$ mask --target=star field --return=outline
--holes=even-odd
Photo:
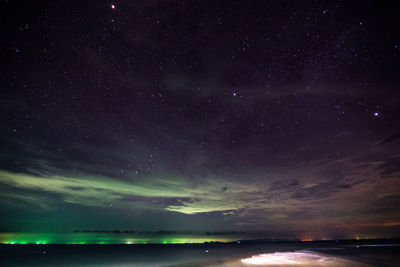
[[[272,238],[321,238],[394,237],[399,235],[400,176],[399,115],[400,34],[398,30],[398,8],[388,2],[372,1],[227,1],[119,1],[42,1],[22,4],[18,1],[3,1],[0,5],[3,32],[1,44],[0,139],[0,229],[25,232],[46,231],[63,232],[78,229],[132,229],[140,231],[234,231],[240,233],[255,231]]]

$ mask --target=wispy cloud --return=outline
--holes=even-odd
[[[104,177],[96,177],[90,176],[86,177],[50,176],[35,176],[30,174],[14,173],[7,171],[0,171],[0,182],[14,188],[29,190],[40,195],[41,192],[49,192],[55,194],[65,202],[88,206],[108,206],[111,204],[122,206],[129,202],[135,201],[142,202],[147,198],[155,199],[155,203],[159,204],[161,208],[165,207],[167,210],[190,214],[194,213],[237,209],[244,205],[239,202],[235,204],[234,196],[246,192],[255,191],[254,187],[231,183],[227,189],[225,182],[218,180],[207,180],[203,183],[192,184],[187,181],[175,179],[166,179],[154,177],[137,182],[131,182],[112,179]],[[171,201],[165,201],[173,198],[175,203],[183,203],[180,205],[169,205]],[[36,200],[32,197],[30,198],[24,198],[27,202]],[[186,202],[181,200],[186,198]]]

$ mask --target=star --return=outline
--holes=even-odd
[[[374,115],[376,117],[380,116],[379,115],[379,113],[378,112],[374,112],[373,116]]]

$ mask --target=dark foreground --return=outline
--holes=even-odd
[[[92,267],[99,266],[116,267],[139,266],[277,266],[349,266],[354,267],[361,266],[400,266],[400,245],[398,241],[391,241],[350,241],[328,242],[303,242],[281,243],[258,243],[246,244],[242,243],[218,244],[155,245],[0,245],[0,266],[27,266],[31,267],[42,266],[57,266]]]

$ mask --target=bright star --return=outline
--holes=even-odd
[[[374,112],[373,116],[374,115],[376,117],[380,116],[379,115],[379,113],[378,112]]]

